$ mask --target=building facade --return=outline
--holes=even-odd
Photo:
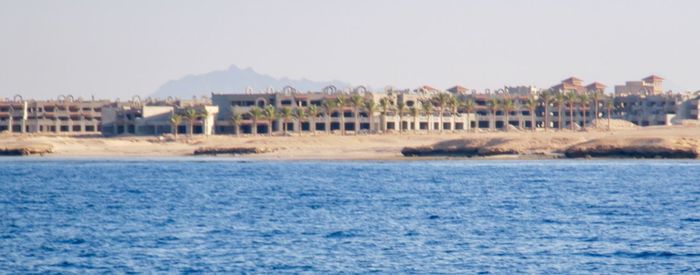
[[[135,135],[191,134],[197,134],[210,135],[214,133],[214,125],[215,118],[218,114],[218,107],[203,103],[163,102],[153,102],[148,104],[144,104],[140,102],[129,102],[121,103],[117,102],[104,107],[102,118],[103,116],[102,134],[106,136],[122,135],[126,134]],[[173,117],[179,117],[174,121]]]
[[[36,133],[77,135],[84,134],[99,134],[101,131],[101,124],[102,108],[107,105],[110,101],[102,100],[75,100],[71,97],[63,98],[56,100],[24,100],[20,97],[15,97],[15,99],[0,101],[0,132],[5,131],[15,133]]]

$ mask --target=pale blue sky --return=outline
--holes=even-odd
[[[587,82],[600,81],[611,87],[627,80],[636,80],[653,73],[667,78],[667,88],[700,90],[700,15],[700,1],[568,1],[556,0],[524,1],[180,1],[0,1],[0,97],[8,97],[19,92],[29,97],[50,98],[67,93],[87,97],[93,94],[100,98],[125,98],[135,94],[148,95],[164,82],[189,74],[224,69],[233,64],[276,76],[304,77],[316,80],[342,80],[356,85],[414,87],[425,84],[446,88],[456,84],[478,89],[524,84],[548,87],[573,74]]]

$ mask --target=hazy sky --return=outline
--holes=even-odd
[[[53,98],[60,94],[103,98],[130,97],[135,94],[148,95],[165,82],[189,74],[224,69],[233,64],[279,77],[306,78],[317,80],[338,80],[380,88],[388,84],[400,87],[416,87],[423,84],[446,88],[456,84],[479,89],[525,84],[548,87],[569,76],[575,75],[587,82],[599,81],[609,86],[639,79],[653,73],[666,77],[666,88],[700,90],[700,1],[583,1],[544,0],[536,1],[298,1],[57,1],[0,1],[0,97],[9,97],[19,92],[27,97]]]

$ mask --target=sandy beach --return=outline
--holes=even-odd
[[[268,151],[260,154],[240,155],[247,158],[291,160],[298,159],[336,160],[361,160],[406,159],[400,152],[405,147],[430,146],[440,146],[447,147],[468,144],[482,147],[495,152],[514,153],[522,157],[539,156],[543,157],[561,155],[564,150],[573,146],[627,145],[642,144],[658,144],[671,148],[688,148],[700,150],[700,127],[667,126],[624,129],[609,131],[594,130],[582,131],[531,131],[434,133],[396,133],[373,135],[345,136],[321,133],[299,135],[295,133],[287,136],[197,136],[190,138],[181,135],[176,141],[171,137],[137,137],[127,136],[106,138],[95,136],[53,136],[6,134],[0,135],[0,148],[10,148],[24,146],[42,148],[50,148],[52,156],[114,157],[125,156],[191,156],[195,150],[202,148],[216,148],[253,147]]]

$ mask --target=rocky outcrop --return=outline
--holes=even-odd
[[[571,158],[596,157],[623,158],[688,158],[692,159],[700,157],[700,154],[694,140],[685,139],[644,138],[646,139],[626,139],[622,141],[615,141],[608,139],[596,139],[583,143],[574,145],[568,148],[564,152],[565,156]]]
[[[641,138],[611,136],[589,140],[570,138],[548,138],[544,137],[534,138],[529,137],[513,138],[473,138],[443,141],[430,146],[406,147],[400,152],[407,157],[434,157],[438,156],[453,157],[464,157],[510,155],[531,156],[535,157],[548,156],[565,156],[569,158],[582,158],[595,157],[620,158],[700,158],[700,139],[688,137],[668,138],[653,138],[649,137]]]
[[[21,145],[15,146],[9,145],[11,146],[0,147],[0,156],[19,156],[40,155],[49,154],[53,152],[52,146],[48,145]]]
[[[233,155],[242,154],[257,154],[270,152],[275,151],[267,148],[249,147],[230,147],[226,148],[216,147],[204,147],[195,150],[193,154],[196,155],[208,155],[231,154],[235,154]]]
[[[401,152],[403,156],[414,156],[418,157],[425,156],[441,156],[464,157],[485,156],[508,155],[519,155],[527,153],[522,145],[516,139],[510,138],[492,138],[488,139],[480,138],[472,138],[470,139],[463,139],[443,141],[430,146],[410,147],[404,147]]]

